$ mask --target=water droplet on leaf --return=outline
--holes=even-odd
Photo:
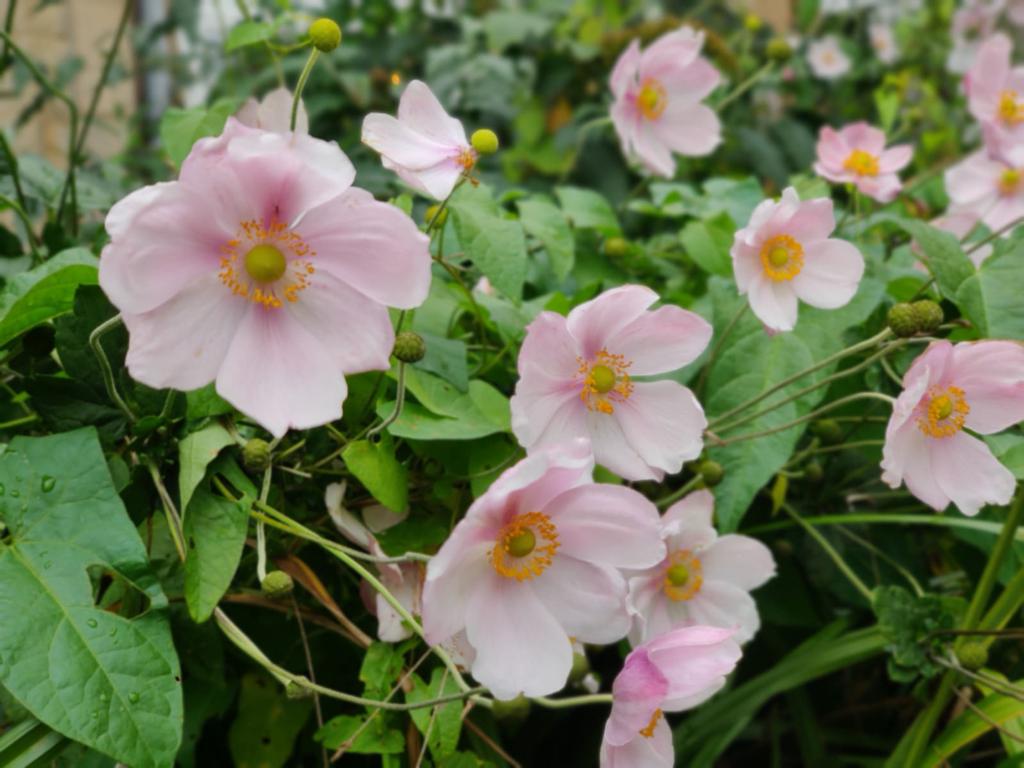
[[[56,482],[56,478],[47,475],[42,478],[41,483],[41,488],[43,492],[48,492],[52,491],[55,486]]]
[[[139,702],[140,698],[139,693],[135,692],[131,692],[128,697],[129,701],[134,704]]]
[[[89,627],[94,628],[98,626],[98,622],[94,619],[89,618],[86,623]]]

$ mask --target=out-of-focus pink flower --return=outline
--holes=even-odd
[[[621,54],[611,74],[610,87],[615,99],[610,115],[619,137],[623,152],[629,159],[638,161],[653,174],[671,178],[675,171],[674,153],[686,156],[702,156],[711,153],[721,141],[721,126],[715,111],[701,103],[720,83],[720,73],[700,54],[705,34],[688,27],[683,27],[661,37],[643,51],[637,39]]]
[[[775,563],[770,551],[764,544],[750,537],[734,534],[719,537],[712,524],[714,498],[708,490],[701,490],[690,494],[669,508],[661,519],[661,528],[668,550],[667,557],[655,567],[630,578],[630,601],[636,614],[629,638],[634,646],[663,634],[678,626],[704,625],[736,629],[735,640],[743,644],[755,635],[760,625],[757,607],[749,592],[764,584],[775,574]]]
[[[580,439],[535,452],[502,474],[472,506],[428,566],[423,601],[424,630],[429,643],[442,643],[463,630],[474,651],[471,674],[501,699],[549,694],[564,686],[572,665],[572,638],[587,643],[614,643],[628,632],[627,587],[619,568],[643,569],[661,560],[666,552],[658,531],[658,514],[652,502],[626,486],[594,484],[591,479],[593,460],[588,442]]]
[[[887,65],[895,63],[898,59],[900,54],[892,28],[889,24],[879,23],[869,24],[868,35],[871,46],[880,62]]]
[[[605,726],[600,755],[600,768],[671,768],[674,762],[672,735],[663,713],[683,711],[700,705],[724,686],[727,675],[732,672],[742,655],[732,630],[705,626],[676,628],[638,647],[627,656],[623,667],[613,683],[613,700],[611,712]]]
[[[247,126],[277,133],[290,133],[290,117],[293,95],[287,88],[279,87],[267,93],[262,100],[258,101],[250,96],[235,115],[237,120]],[[308,115],[301,100],[297,112],[296,133],[308,134]]]
[[[833,80],[843,77],[851,68],[850,60],[842,48],[837,37],[833,35],[827,35],[809,44],[807,51],[807,61],[813,74],[820,79]]]
[[[964,74],[968,72],[974,61],[982,41],[990,36],[995,28],[1000,8],[991,9],[979,3],[965,5],[954,13],[951,24],[951,34],[953,45],[947,59],[946,66],[949,71],[955,74]]]
[[[991,155],[984,150],[979,150],[945,171],[945,185],[952,204],[958,211],[973,214],[993,231],[999,230],[1024,216],[1024,168],[1012,165],[999,157]]]
[[[796,326],[798,313],[798,299],[818,308],[833,309],[847,304],[855,295],[864,270],[863,257],[853,245],[845,241],[828,237],[835,228],[832,200],[825,197],[801,202],[794,188],[785,188],[780,201],[764,200],[755,208],[746,227],[736,232],[731,252],[735,279],[740,293],[748,295],[751,308],[757,317],[772,331],[790,331]]]
[[[931,225],[954,235],[961,241],[979,225],[979,217],[971,211],[951,207],[945,214],[932,220]],[[993,253],[994,248],[991,244],[985,244],[979,248],[971,249],[967,254],[977,268]],[[922,250],[916,241],[912,241],[911,248],[919,257],[924,255]],[[927,268],[919,262],[915,262],[915,267],[927,273]],[[971,244],[965,244],[968,249]]]
[[[468,140],[461,122],[449,116],[427,85],[414,79],[407,86],[400,99],[396,118],[382,113],[371,113],[364,118],[362,129],[362,141],[381,154],[384,167],[394,171],[408,185],[425,195],[440,200],[449,196],[460,176],[474,167],[478,157]]]
[[[528,451],[575,437],[589,437],[597,463],[630,480],[657,479],[680,470],[683,463],[700,455],[706,420],[700,405],[690,390],[674,380],[634,381],[634,376],[651,376],[675,370],[695,360],[706,347],[712,332],[710,325],[694,313],[670,305],[647,311],[659,296],[645,286],[629,285],[612,289],[573,309],[567,317],[543,311],[528,327],[518,360],[520,378],[511,402],[512,428],[518,440]]]
[[[1006,15],[1010,22],[1016,26],[1024,26],[1024,0],[1009,0],[1006,9]]]
[[[1017,155],[1024,151],[1024,66],[1011,67],[1012,43],[1009,37],[1002,33],[996,33],[987,39],[980,47],[965,81],[970,112],[984,126],[987,149],[1006,156]],[[1024,162],[1024,157],[1012,157],[1016,161]]]
[[[179,180],[142,188],[118,202],[107,215],[106,228],[112,240],[100,257],[100,285],[121,313],[130,335],[126,364],[133,378],[155,388],[195,389],[216,380],[217,393],[276,435],[283,435],[289,427],[308,428],[338,419],[347,393],[345,374],[388,368],[394,335],[386,307],[413,308],[426,299],[430,277],[429,242],[407,215],[352,186],[354,168],[338,146],[303,134],[282,134],[250,129],[230,117],[221,136],[198,141],[182,166]]]
[[[817,158],[813,168],[818,175],[832,182],[853,184],[862,193],[882,203],[887,203],[894,199],[902,187],[898,174],[912,159],[913,147],[907,144],[897,145],[886,149],[885,132],[862,121],[845,126],[839,132],[828,126],[822,127],[817,145]]]
[[[986,444],[965,430],[981,434],[995,434],[1024,420],[1024,344],[1008,341],[988,341],[958,343],[934,342],[913,363],[903,378],[904,389],[895,404],[886,432],[882,464],[882,479],[894,489],[902,483],[919,499],[940,512],[952,501],[965,515],[974,516],[984,504],[1008,504],[1015,488],[1015,477],[996,459]]]

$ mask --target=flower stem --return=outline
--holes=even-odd
[[[406,363],[400,361],[398,368],[397,393],[396,395],[395,406],[391,414],[378,425],[367,432],[367,438],[372,437],[388,427],[397,420],[404,406],[405,392],[405,379]]]
[[[702,475],[698,474],[685,483],[682,487],[654,502],[659,509],[663,509],[684,496],[696,487],[702,479]]]
[[[296,126],[299,106],[301,102],[301,96],[310,74],[318,58],[320,53],[319,49],[313,47],[297,82],[292,104],[290,116],[290,130],[294,132]]]
[[[971,245],[971,247],[965,250],[965,254],[969,255],[995,240],[1008,232],[1024,221],[1024,217],[1018,217],[978,242]]]
[[[872,592],[856,574],[823,535],[812,526],[805,522],[790,504],[784,502],[781,506],[808,534],[812,536],[852,585],[870,604],[872,597]]]
[[[558,709],[593,704],[611,704],[613,699],[612,693],[604,693],[602,694],[596,694],[559,698],[552,698],[542,697],[532,698],[531,701],[545,708],[552,709]]]
[[[89,344],[97,358],[108,395],[111,399],[126,416],[130,422],[134,422],[138,419],[126,402],[118,392],[113,371],[106,353],[101,344],[102,337],[111,330],[123,325],[122,316],[118,314],[102,323],[93,330],[89,337]]]
[[[742,82],[721,101],[715,108],[717,112],[721,113],[724,109],[727,106],[742,95],[773,69],[775,65],[775,61],[769,61]]]

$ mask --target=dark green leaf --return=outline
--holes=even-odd
[[[408,480],[406,468],[396,459],[394,446],[391,438],[385,435],[380,441],[373,443],[367,440],[361,440],[349,443],[341,455],[350,472],[367,488],[377,501],[395,512],[404,511],[408,503]]]
[[[517,302],[520,298],[526,274],[527,260],[525,237],[521,223],[501,217],[489,190],[482,185],[475,187],[467,185],[459,189],[450,203],[455,229],[465,254],[491,282],[495,288]]]
[[[527,233],[542,243],[550,259],[552,270],[558,280],[564,280],[572,270],[575,256],[575,244],[573,235],[565,216],[559,208],[544,198],[535,198],[517,201],[522,224]]]
[[[205,474],[207,466],[214,460],[222,449],[233,444],[234,440],[228,431],[218,423],[214,423],[186,436],[179,444],[179,475],[178,480],[180,505],[183,510],[187,509],[192,493],[200,483]]]
[[[386,755],[403,753],[405,746],[405,739],[400,731],[389,726],[387,717],[378,714],[367,723],[369,717],[343,716],[336,717],[326,723],[316,736],[328,749],[335,750],[346,744],[346,752],[354,754],[377,754]],[[355,736],[351,744],[347,742]]]
[[[249,502],[245,499],[234,501],[212,493],[201,485],[194,490],[184,516],[183,529],[186,550],[185,573],[185,595],[190,615],[196,623],[206,621],[229,587],[237,569],[242,553],[248,528]]]
[[[238,715],[233,722],[227,735],[234,768],[280,768],[293,763],[289,762],[298,735],[310,715],[313,704],[311,699],[289,699],[280,685],[267,675],[260,673],[249,673],[242,678]]]
[[[1024,302],[1021,298],[1024,281],[1024,238],[1017,237],[999,245],[995,253],[983,262],[977,273],[970,276],[960,285],[955,298],[960,309],[978,330],[980,337],[1024,340]]]
[[[898,222],[915,241],[923,253],[923,260],[933,274],[944,297],[954,300],[962,283],[975,274],[974,265],[965,254],[957,237],[922,221],[909,219],[897,219]]]

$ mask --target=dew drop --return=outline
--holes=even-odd
[[[98,622],[94,619],[89,618],[86,623],[89,627],[94,628],[98,626]]]
[[[48,561],[47,561],[43,563],[43,569],[45,570],[49,570],[52,566],[52,562]]]
[[[116,627],[112,627],[109,632],[109,636],[114,637],[117,633],[117,629]]]
[[[3,496],[6,490],[4,485],[0,482],[0,496]]]
[[[56,478],[48,475],[44,475],[41,481],[41,490],[44,492],[48,492],[52,491],[55,486],[56,482]]]
[[[140,699],[139,693],[135,692],[130,692],[128,698],[129,702],[133,704],[138,703]]]
[[[19,498],[20,496],[20,492],[16,489],[12,489],[10,493],[11,497],[15,498]]]

